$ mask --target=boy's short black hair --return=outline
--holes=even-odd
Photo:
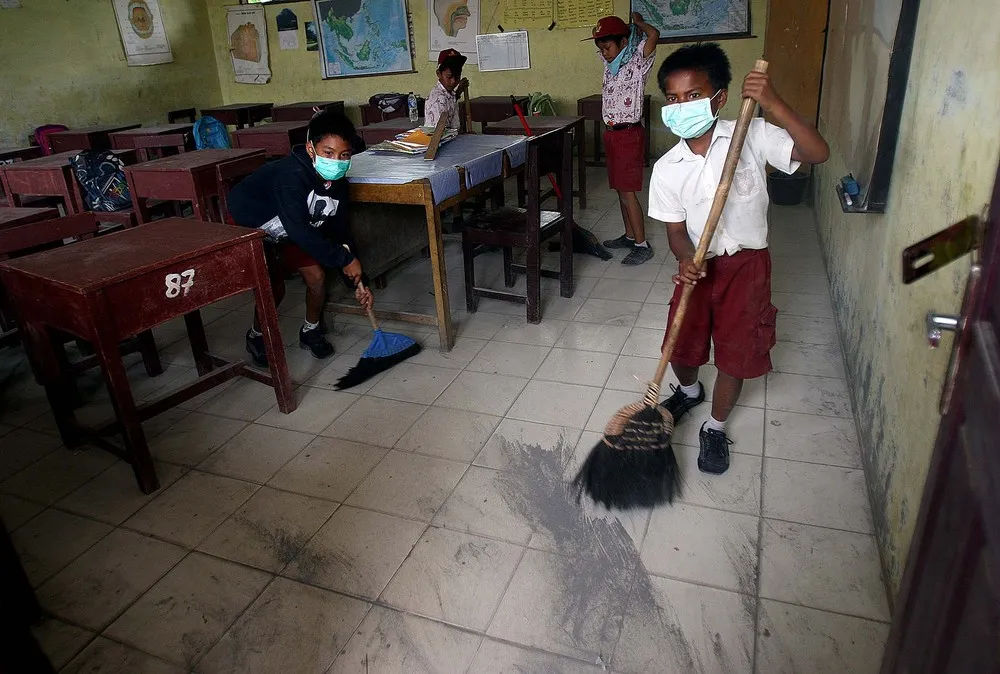
[[[308,123],[307,139],[314,144],[331,135],[340,137],[349,143],[353,143],[357,134],[354,125],[342,112],[331,110],[324,110],[315,114]]]
[[[596,38],[595,42],[598,47],[601,47],[605,43],[613,42],[616,44],[621,45],[621,40],[629,40],[629,35],[611,35],[600,38]]]
[[[690,70],[704,72],[708,77],[715,91],[729,88],[732,79],[731,68],[729,60],[723,49],[716,43],[698,43],[693,45],[685,46],[668,55],[658,70],[657,81],[660,91],[665,91],[666,78],[673,73],[682,70]]]

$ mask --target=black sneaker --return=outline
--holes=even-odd
[[[323,335],[321,329],[318,328],[310,330],[306,330],[303,326],[300,330],[299,340],[301,348],[310,350],[313,356],[319,359],[324,359],[334,354],[334,347]]]
[[[654,254],[652,247],[648,243],[644,246],[634,246],[629,254],[622,260],[621,264],[629,266],[637,266],[651,259]]]
[[[604,247],[611,249],[632,249],[635,245],[635,240],[629,238],[624,234],[619,237],[614,239],[604,241],[603,243]]]
[[[671,385],[672,395],[659,404],[666,410],[672,415],[675,424],[688,412],[696,406],[705,401],[705,392],[704,387],[699,381],[699,395],[693,398],[688,396],[678,387]]]
[[[263,335],[253,336],[249,329],[246,334],[246,349],[252,360],[255,365],[261,368],[268,368],[268,363]]]
[[[706,429],[704,423],[699,433],[700,445],[700,451],[698,459],[698,466],[701,471],[714,474],[721,474],[727,472],[729,465],[729,445],[733,444],[724,431]]]

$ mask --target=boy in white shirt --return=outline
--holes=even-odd
[[[752,120],[727,202],[704,264],[698,268],[692,261],[709,212],[736,123],[718,119],[719,110],[727,103],[731,72],[728,58],[718,44],[708,43],[681,48],[666,58],[658,72],[657,82],[667,101],[660,114],[664,123],[681,140],[654,165],[650,186],[649,217],[666,222],[669,244],[680,265],[667,324],[672,320],[685,283],[695,287],[671,362],[680,384],[662,405],[678,420],[706,398],[704,388],[698,379],[698,368],[708,362],[711,342],[715,345],[715,363],[718,373],[713,395],[711,415],[700,431],[699,469],[717,475],[729,469],[729,452],[725,424],[740,395],[744,379],[760,377],[771,371],[770,349],[775,345],[776,308],[770,303],[771,264],[767,246],[769,200],[766,187],[766,164],[790,175],[803,163],[823,163],[829,156],[828,146],[815,128],[800,118],[775,92],[766,74],[751,72],[743,82],[742,96],[754,99],[780,126],[757,119]]]
[[[466,56],[453,49],[447,49],[439,52],[437,74],[438,81],[430,92],[425,103],[425,126],[435,126],[442,117],[446,120],[445,124],[447,128],[459,128],[461,122],[459,112],[458,99],[468,87],[468,80],[462,77],[462,69],[467,60]]]

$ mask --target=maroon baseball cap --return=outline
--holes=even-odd
[[[440,51],[438,58],[438,66],[442,65],[447,61],[457,61],[459,65],[464,65],[468,58],[456,50],[450,48]]]
[[[581,41],[595,40],[613,36],[628,36],[630,33],[630,28],[622,19],[616,16],[607,16],[599,20],[592,31],[592,36]]]

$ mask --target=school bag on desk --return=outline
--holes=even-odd
[[[203,116],[194,124],[193,133],[196,150],[209,149],[231,149],[229,135],[225,125],[217,119],[211,116]]]
[[[124,165],[119,157],[109,151],[84,150],[70,160],[76,178],[82,189],[86,209],[95,212],[110,212],[123,210],[132,206],[131,199],[124,171]]]
[[[54,154],[51,145],[51,135],[55,133],[68,130],[68,127],[58,124],[48,124],[36,128],[33,133],[33,138],[36,144],[41,147],[44,154],[49,155]]]

